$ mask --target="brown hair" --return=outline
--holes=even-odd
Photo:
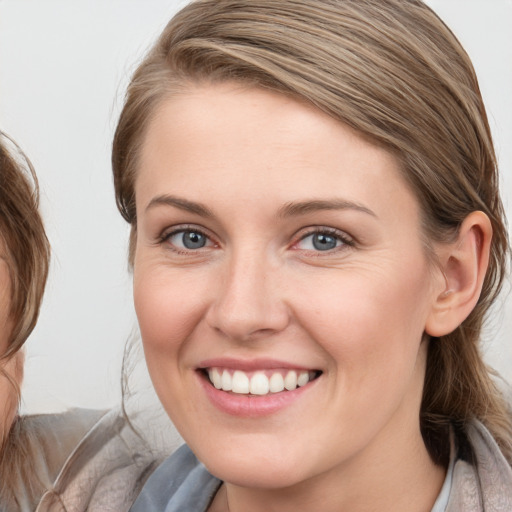
[[[50,249],[38,207],[39,197],[37,180],[31,163],[8,136],[0,131],[0,235],[11,281],[11,299],[10,312],[14,327],[7,351],[1,358],[8,358],[20,349],[33,329],[37,320],[48,273],[50,253]]]
[[[50,248],[38,208],[39,198],[37,180],[31,163],[14,142],[4,133],[0,131],[0,247],[8,268],[11,284],[10,317],[13,327],[5,353],[0,355],[0,363],[7,363],[21,348],[36,324],[45,287],[49,268]],[[14,422],[8,435],[0,447],[0,502],[11,510],[21,506],[16,500],[19,485],[23,486],[27,497],[34,501],[41,493],[44,488],[36,474],[33,457],[37,450],[34,440],[37,432],[33,431],[29,432],[24,426],[23,419],[18,417]],[[18,403],[20,396],[20,391],[16,381],[0,367],[0,374],[9,380]],[[22,360],[16,360],[16,371],[21,372]],[[21,473],[25,478],[20,479]]]
[[[132,226],[129,258],[132,262],[137,223],[134,186],[139,152],[147,126],[160,103],[188,83],[235,80],[287,94],[308,102],[393,152],[401,163],[403,174],[420,203],[426,244],[430,241],[447,241],[453,238],[462,222],[470,212],[480,210],[486,213],[492,224],[493,236],[489,266],[478,305],[453,333],[430,341],[421,415],[421,427],[426,444],[434,460],[443,460],[442,442],[448,422],[463,424],[476,417],[489,428],[507,457],[512,462],[512,427],[505,403],[479,351],[480,334],[486,312],[499,292],[504,278],[509,250],[503,207],[499,195],[497,165],[487,119],[476,76],[468,56],[454,35],[429,7],[419,0],[197,0],[179,12],[169,23],[154,46],[133,75],[115,135],[112,158],[117,205],[122,215]]]

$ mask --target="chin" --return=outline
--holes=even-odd
[[[295,456],[291,453],[283,453],[283,450],[275,449],[261,450],[261,442],[252,447],[234,446],[218,445],[218,450],[212,451],[211,446],[205,448],[204,452],[200,450],[195,453],[211,474],[223,481],[240,487],[274,489],[284,488],[292,486],[307,478],[303,454],[299,453]]]
[[[291,471],[289,464],[276,464],[274,460],[264,464],[258,462],[254,463],[247,461],[240,464],[233,464],[231,460],[227,459],[223,461],[211,465],[205,464],[209,472],[218,478],[223,481],[239,487],[258,489],[281,489],[290,487],[302,481],[304,477]]]

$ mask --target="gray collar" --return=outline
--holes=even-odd
[[[451,490],[446,512],[512,512],[512,469],[489,432],[480,422],[473,421],[466,430],[466,439],[458,439],[459,445],[459,457],[455,463]]]

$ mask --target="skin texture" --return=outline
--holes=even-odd
[[[9,380],[8,376],[20,386],[23,376],[23,367],[24,355],[23,351],[19,351],[7,361],[3,360],[0,363],[2,373],[0,373],[0,443],[4,441],[9,431],[17,411],[17,399],[15,390],[12,383]],[[0,255],[0,354],[4,354],[8,347],[9,338],[13,327],[11,319],[9,318],[10,302],[10,280],[8,268],[5,260]]]
[[[161,104],[147,131],[136,181],[137,235],[134,269],[134,297],[149,371],[160,400],[193,451],[212,473],[225,481],[210,510],[263,511],[313,510],[321,502],[323,511],[430,510],[442,484],[445,470],[434,465],[428,456],[418,427],[427,345],[424,333],[437,311],[438,298],[448,285],[443,274],[428,261],[421,237],[418,203],[401,177],[395,157],[314,108],[277,94],[230,84],[198,86]],[[243,362],[266,358],[322,372],[293,403],[269,415],[241,418],[221,411],[208,400],[199,368],[206,359],[230,357]],[[184,248],[180,229],[205,233],[208,243],[198,250]],[[337,240],[335,249],[320,251],[313,246],[311,232],[326,232]],[[208,212],[183,206],[183,201],[200,203]],[[320,208],[318,201],[336,201],[336,207]],[[170,195],[182,202],[179,206],[161,198]]]

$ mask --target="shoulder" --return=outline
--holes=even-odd
[[[75,408],[65,412],[57,414],[43,414],[26,416],[21,419],[25,435],[33,437],[39,446],[45,453],[51,465],[58,470],[66,459],[84,436],[108,411],[102,410],[96,410]]]
[[[0,507],[4,507],[8,510],[34,510],[36,504],[45,489],[51,485],[65,461],[87,431],[104,415],[105,411],[78,409],[73,409],[64,413],[52,414],[29,415],[18,418],[12,428],[7,441],[2,451],[2,461],[0,465]]]
[[[133,506],[130,512],[156,512],[164,510],[170,512],[188,510],[205,511],[222,482],[211,475],[190,450],[188,446],[182,445],[173,455],[166,459],[150,477]]]
[[[65,511],[69,512],[114,510],[119,511],[128,510],[148,477],[168,453],[177,447],[171,444],[163,445],[149,435],[139,434],[120,409],[114,409],[103,415],[86,434],[70,455],[52,486],[43,496],[37,509],[38,512],[52,512]]]

